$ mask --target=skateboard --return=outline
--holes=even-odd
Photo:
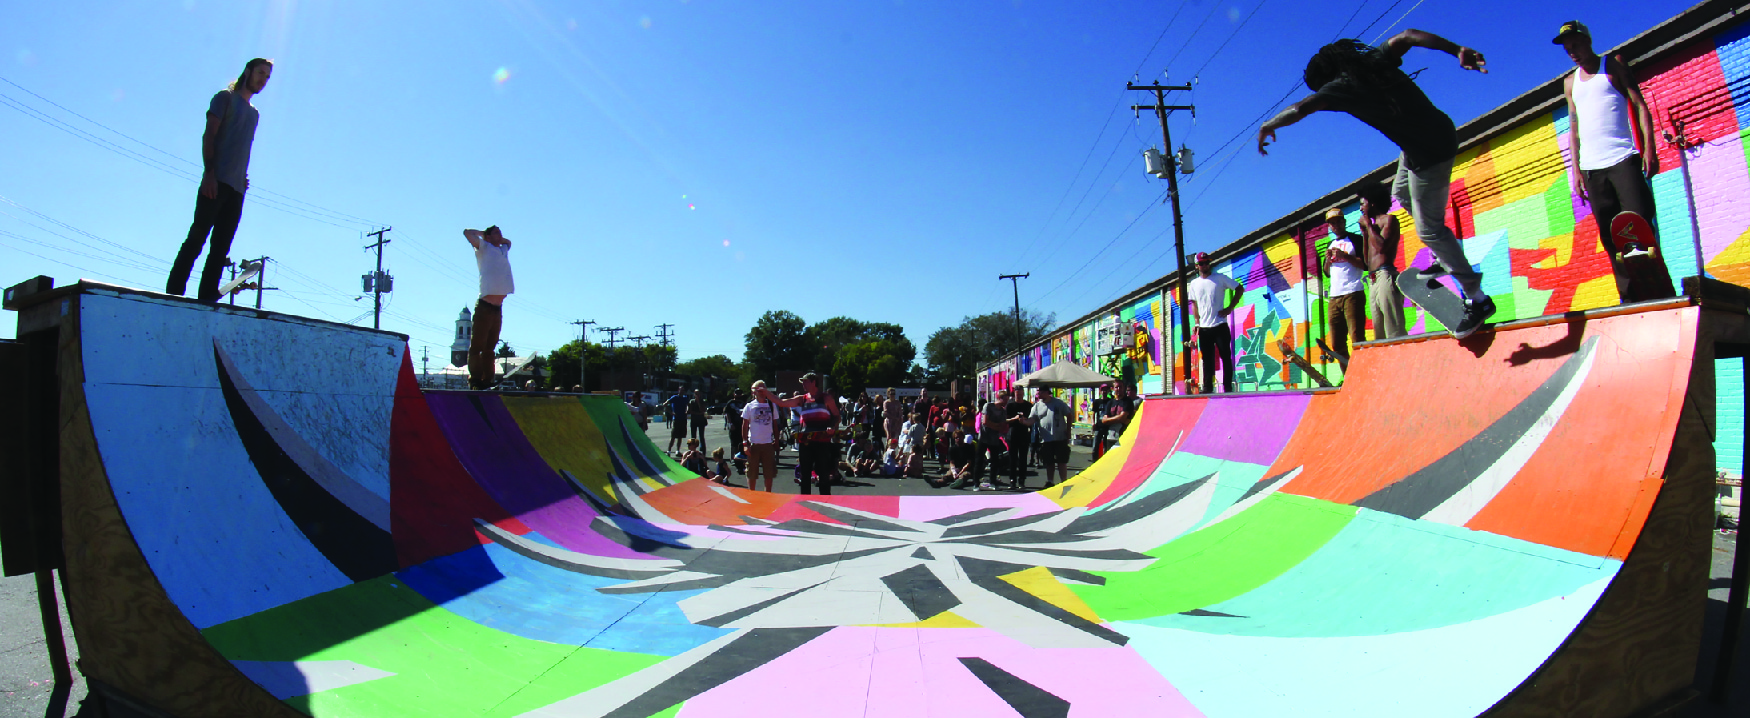
[[[231,295],[252,287],[247,284],[259,276],[262,270],[262,262],[256,262],[245,260],[240,263],[241,274],[227,282],[218,289],[221,297]]]
[[[1338,362],[1341,369],[1346,372],[1349,357],[1334,351],[1322,338],[1316,338],[1315,341],[1318,347],[1324,352],[1325,356]]]
[[[1287,359],[1310,377],[1321,387],[1332,387],[1331,382],[1309,361],[1296,352],[1286,340],[1278,340],[1277,345]]]
[[[1428,272],[1410,267],[1399,274],[1394,282],[1402,294],[1416,305],[1440,322],[1450,332],[1455,332],[1465,313],[1465,304],[1461,296],[1438,281],[1446,272]]]
[[[1622,270],[1626,276],[1628,285],[1623,293],[1629,301],[1641,301],[1672,296],[1669,275],[1662,259],[1657,236],[1647,219],[1633,211],[1622,211],[1611,221],[1610,230]]]

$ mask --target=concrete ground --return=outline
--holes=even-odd
[[[0,579],[0,718],[131,718],[138,714],[114,707],[106,712],[98,699],[88,696],[85,682],[75,670],[73,684],[57,691],[51,672],[38,611],[35,580],[30,575]],[[1701,695],[1673,712],[1663,714],[1664,718],[1739,718],[1750,714],[1750,621],[1744,624],[1731,680],[1731,695],[1725,704],[1710,703],[1706,698],[1723,634],[1723,624],[1737,534],[1715,533],[1706,620],[1695,685]],[[892,478],[851,478],[849,486],[833,487],[836,495],[950,495],[958,491],[934,488],[922,479]],[[799,493],[790,473],[795,455],[786,451],[774,490],[784,493]],[[727,435],[719,418],[715,418],[705,437],[707,447],[727,446]],[[1072,447],[1070,466],[1071,475],[1091,463],[1090,448]],[[659,448],[666,445],[668,427],[653,422],[649,434]],[[78,651],[62,605],[63,634],[75,661]],[[1036,468],[1029,471],[1028,487],[1043,487],[1043,474]],[[935,461],[925,465],[932,475],[938,475]],[[733,483],[744,486],[746,477],[737,476]]]

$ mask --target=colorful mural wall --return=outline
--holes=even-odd
[[[1555,100],[1547,110],[1472,143],[1455,160],[1447,224],[1458,233],[1497,307],[1496,322],[1612,306],[1619,299],[1588,203],[1572,194],[1566,161],[1570,130],[1565,104]],[[1750,24],[1738,23],[1642,61],[1635,68],[1660,136],[1681,133],[1693,147],[1684,152],[1663,140],[1655,149],[1659,172],[1652,178],[1662,250],[1675,285],[1697,273],[1698,258],[1708,277],[1750,286],[1750,72]],[[1327,330],[1328,307],[1322,292],[1319,261],[1329,240],[1319,207],[1302,220],[1297,231],[1218,251],[1215,270],[1240,282],[1246,294],[1232,318],[1239,389],[1247,391],[1311,388],[1315,384],[1287,359],[1277,342],[1284,340],[1334,382],[1342,381],[1342,371],[1317,347]],[[1174,325],[1162,339],[1160,318],[1177,317],[1175,285],[1150,287],[1162,312],[1145,311],[1155,354],[1181,346],[1185,339]],[[1424,266],[1431,261],[1406,211],[1393,205],[1403,233],[1397,266]],[[1139,375],[1139,387],[1145,394],[1186,391],[1184,369],[1167,357],[1163,375]],[[1127,319],[1151,308],[1133,304],[1111,304],[1096,312],[1097,320],[1063,330],[1062,335],[1077,337],[1115,313]],[[1406,307],[1406,326],[1412,334],[1445,329],[1411,305]],[[1742,404],[1721,405],[1721,421],[1742,422]],[[1351,233],[1358,230],[1359,206],[1353,200],[1343,206]],[[1095,370],[1116,370],[1117,364],[1102,357]],[[1741,384],[1743,378],[1728,367],[1722,377]],[[1722,395],[1743,390],[1722,386]],[[1559,101],[1559,83],[1551,95]]]

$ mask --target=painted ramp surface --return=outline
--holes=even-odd
[[[1443,339],[1361,351],[1340,393],[1149,399],[1115,451],[1071,481],[1041,493],[910,497],[796,497],[714,486],[688,474],[655,450],[613,397],[529,397],[419,391],[405,343],[381,333],[208,310],[139,295],[80,295],[81,393],[109,493],[168,613],[154,617],[196,631],[215,661],[290,715],[339,716],[1470,716],[1489,710],[1529,680],[1610,592],[1658,496],[1693,358],[1698,310],[1686,308],[1502,332],[1480,350]]]

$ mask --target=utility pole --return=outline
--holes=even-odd
[[[615,348],[619,340],[617,334],[626,330],[622,327],[614,327],[610,328],[603,328],[599,330],[608,333],[609,337],[607,341],[611,353]]]
[[[1022,327],[1018,296],[1018,279],[1030,278],[1030,273],[999,275],[999,280],[1010,280],[1014,289],[1016,340],[1016,365],[1017,379],[1019,378],[1020,362],[1020,354],[1023,346]]]
[[[646,335],[638,335],[636,336],[628,336],[627,339],[636,343],[638,350],[635,355],[635,361],[634,368],[639,377],[639,383],[642,389],[647,387],[647,375],[643,375],[643,361],[645,358],[644,343],[653,337]]]
[[[378,242],[365,246],[366,250],[376,249],[376,270],[373,275],[368,276],[365,283],[367,290],[373,293],[373,328],[380,329],[381,299],[382,292],[391,290],[392,284],[382,270],[383,247],[391,241],[382,236],[388,231],[392,231],[392,227],[387,227],[366,234],[377,238]]]
[[[672,334],[671,329],[675,324],[665,323],[657,325],[658,337],[660,339],[662,346],[666,348],[671,346]],[[660,372],[663,378],[664,388],[666,390],[670,366],[664,361]]]
[[[1166,169],[1175,235],[1175,253],[1177,257],[1179,324],[1183,341],[1192,339],[1188,316],[1187,284],[1189,280],[1186,272],[1184,242],[1179,189],[1177,179],[1178,162],[1169,159],[1169,165]],[[1169,158],[1173,154],[1167,118],[1171,110],[1191,110],[1194,115],[1195,107],[1188,105],[1166,105],[1163,94],[1168,91],[1189,91],[1192,85],[1138,85],[1127,82],[1126,89],[1152,91],[1155,96],[1155,105],[1132,105],[1133,111],[1151,110],[1156,113],[1162,129],[1165,152]],[[1189,353],[1179,350],[1186,380],[1192,376]]]
[[[429,386],[429,345],[422,347],[422,386]]]
[[[586,377],[587,357],[587,326],[598,323],[592,320],[577,320],[570,323],[579,327],[580,361],[580,367],[579,386],[581,391],[587,391]]]

